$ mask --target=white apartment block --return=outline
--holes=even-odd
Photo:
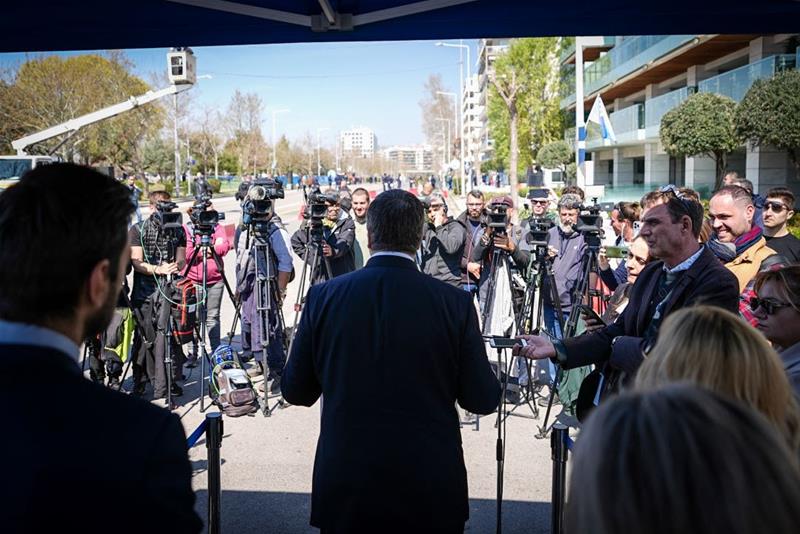
[[[371,157],[374,155],[378,145],[376,136],[372,129],[364,126],[359,126],[340,132],[340,149],[343,154],[354,154],[363,157]]]
[[[387,160],[397,163],[397,172],[431,172],[433,169],[433,150],[431,145],[397,145],[386,148],[381,151]]]

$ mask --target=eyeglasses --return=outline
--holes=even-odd
[[[755,311],[759,308],[763,309],[767,315],[773,315],[778,309],[791,306],[792,305],[788,303],[784,303],[770,300],[763,299],[759,299],[758,297],[751,297],[749,300],[749,305],[751,310]]]
[[[764,211],[770,210],[776,213],[780,213],[785,210],[789,209],[787,206],[780,202],[772,201],[768,201],[764,203]]]

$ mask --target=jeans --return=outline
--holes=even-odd
[[[220,344],[220,312],[223,293],[225,289],[223,280],[207,286],[208,293],[206,303],[207,312],[206,321],[206,329],[208,340],[210,343],[212,353]],[[202,297],[202,291],[199,284],[197,284],[198,297]],[[200,308],[198,305],[198,329],[200,324]]]

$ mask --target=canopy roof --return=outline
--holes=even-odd
[[[84,0],[77,2],[58,0],[25,0],[5,3],[0,12],[5,23],[0,38],[0,52],[73,50],[338,41],[403,40],[562,35],[611,35],[795,33],[800,25],[800,0],[767,0],[736,2],[728,0],[607,0],[603,2],[580,0],[569,2],[529,0],[282,0]]]

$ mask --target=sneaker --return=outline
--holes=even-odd
[[[239,353],[239,359],[242,363],[246,363],[252,361],[254,357],[252,351],[243,351]]]
[[[188,358],[185,364],[185,367],[189,368],[193,368],[197,367],[198,363],[198,360],[196,356],[193,356]]]
[[[173,382],[171,388],[171,393],[173,397],[179,397],[183,395],[183,391],[181,387],[176,383]]]
[[[550,400],[549,393],[547,396],[543,396],[538,399],[537,404],[542,407],[547,407],[549,403],[549,398]],[[553,400],[553,406],[558,405],[560,404],[560,400],[558,394],[556,393]]]
[[[276,395],[280,395],[281,393],[281,377],[280,375],[276,375],[273,380],[270,386],[270,393]]]
[[[253,377],[261,376],[263,373],[263,371],[260,364],[259,365],[248,367],[246,371],[248,375],[248,376]]]
[[[108,387],[112,389],[119,390],[121,387],[119,377],[115,376],[110,376],[108,382]]]

